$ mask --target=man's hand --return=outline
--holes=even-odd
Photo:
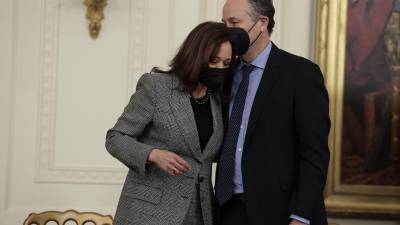
[[[306,224],[301,222],[293,219],[291,223],[288,225],[308,225]]]
[[[155,164],[162,170],[172,176],[176,176],[181,175],[190,170],[191,170],[191,168],[189,164],[183,159],[178,155],[172,152],[166,150],[154,149],[150,152],[150,153],[148,157],[148,161]]]

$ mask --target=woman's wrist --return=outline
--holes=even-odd
[[[156,154],[156,151],[160,151],[157,149],[152,149],[149,154],[147,160],[147,164],[150,164],[154,163],[154,154]]]

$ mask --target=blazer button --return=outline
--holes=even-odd
[[[202,182],[204,181],[204,177],[200,176],[202,177],[199,177],[199,181]]]

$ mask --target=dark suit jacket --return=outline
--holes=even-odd
[[[290,213],[310,220],[312,225],[327,225],[326,219],[323,193],[329,161],[328,136],[330,125],[328,96],[321,71],[317,65],[306,59],[291,54],[279,49],[273,45],[270,55],[253,104],[247,129],[242,160],[242,173],[246,208],[251,221],[251,225],[283,225],[288,224]],[[225,120],[229,108],[225,105]]]

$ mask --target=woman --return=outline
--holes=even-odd
[[[224,79],[232,60],[232,49],[229,39],[229,30],[223,23],[205,22],[193,29],[170,64],[171,70],[164,72],[143,75],[138,82],[136,92],[132,96],[129,103],[113,128],[108,131],[106,141],[106,147],[110,154],[126,165],[129,170],[122,192],[113,225],[149,224],[161,225],[195,225],[199,224],[211,225],[213,220],[213,205],[214,199],[211,181],[211,166],[216,157],[222,142],[223,132],[220,93]]]

